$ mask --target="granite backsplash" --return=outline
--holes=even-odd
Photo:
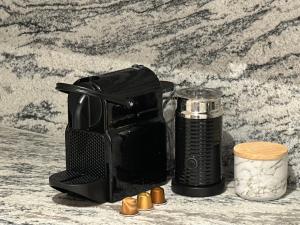
[[[0,121],[2,125],[63,137],[67,119],[66,95],[54,90],[56,81],[72,83],[80,77],[94,75],[128,67],[135,63],[147,65],[158,74],[161,79],[172,81],[182,86],[196,86],[218,88],[222,91],[225,113],[224,121],[225,145],[251,140],[259,140],[274,141],[285,144],[289,147],[289,184],[299,184],[300,170],[300,7],[299,1],[261,0],[246,1],[240,0],[199,0],[195,1],[163,0],[152,1],[132,0],[101,1],[91,0],[75,1],[59,0],[49,1],[43,0],[13,1],[3,0],[0,6],[0,101]],[[230,146],[225,156],[226,169],[232,166],[232,154]]]

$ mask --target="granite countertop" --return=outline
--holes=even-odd
[[[61,193],[49,187],[48,182],[49,175],[64,168],[64,140],[43,135],[15,129],[0,127],[0,199],[0,224],[120,224],[199,224],[203,225],[210,224],[294,224],[300,224],[300,189],[289,189],[286,195],[279,200],[268,202],[252,202],[244,200],[235,195],[232,181],[228,184],[226,192],[219,196],[204,198],[190,198],[177,195],[171,192],[169,183],[164,187],[166,192],[167,204],[157,207],[152,212],[144,212],[135,217],[123,217],[119,213],[120,202],[99,205],[89,201]]]
[[[73,83],[81,77],[94,76],[129,67],[133,64],[143,64],[155,72],[160,79],[174,82],[180,87],[198,86],[218,89],[223,92],[222,103],[224,110],[224,128],[236,143],[252,140],[270,141],[285,144],[289,149],[289,183],[300,186],[300,87],[300,6],[299,1],[259,0],[247,1],[187,0],[183,1],[171,0],[113,0],[72,0],[5,0],[0,2],[0,105],[0,125],[28,130],[58,137],[63,136],[67,121],[67,95],[54,90],[57,82]]]

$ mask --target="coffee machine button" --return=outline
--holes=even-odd
[[[188,158],[186,162],[186,164],[187,168],[192,169],[196,169],[198,167],[198,163],[196,159],[193,157],[189,158]]]

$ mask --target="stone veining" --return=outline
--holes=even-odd
[[[300,106],[299,102],[300,68],[300,7],[298,1],[286,0],[221,1],[211,0],[191,1],[163,0],[158,1],[132,0],[100,1],[95,0],[69,1],[3,0],[0,5],[0,102],[2,106],[0,113],[0,124],[62,137],[67,119],[66,96],[53,90],[56,82],[72,83],[80,77],[103,73],[114,70],[125,68],[137,63],[146,65],[155,71],[161,79],[172,81],[182,86],[200,86],[220,89],[224,94],[223,99],[225,112],[224,121],[224,128],[236,143],[252,140],[274,141],[287,145],[289,149],[289,184],[299,184],[300,172],[299,144],[300,140]],[[49,102],[51,109],[42,110],[35,114],[24,112],[25,108],[38,106],[43,102]],[[228,152],[225,158],[232,160],[232,153]]]
[[[287,156],[284,156],[284,158],[277,160],[263,161],[246,159],[236,156],[234,158],[235,167],[234,171],[235,189],[237,194],[243,198],[251,200],[264,201],[278,199],[286,193],[287,183]]]

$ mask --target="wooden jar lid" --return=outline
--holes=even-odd
[[[268,142],[250,142],[246,143],[243,143],[239,144],[234,147],[234,155],[239,156],[239,157],[254,160],[275,160],[280,159],[285,155],[289,152],[288,151],[287,147],[281,144]]]

